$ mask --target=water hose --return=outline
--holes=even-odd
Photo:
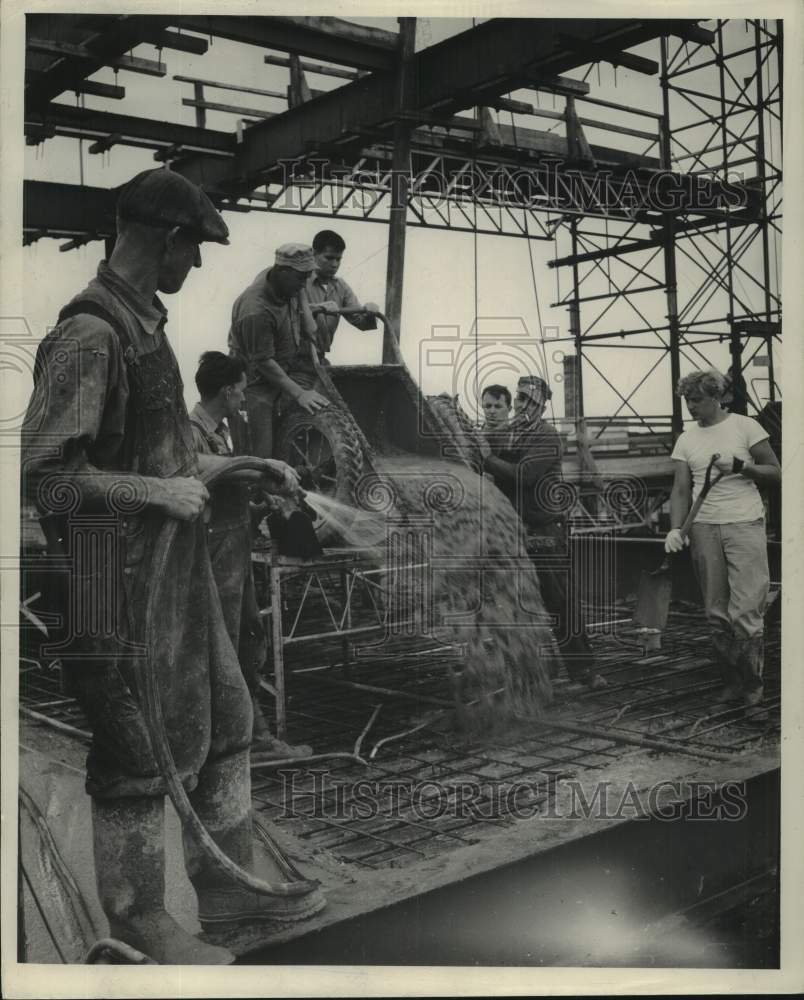
[[[194,810],[178,773],[166,733],[154,655],[162,641],[156,626],[157,612],[161,602],[162,582],[165,578],[179,524],[177,520],[168,517],[157,538],[153,575],[154,585],[149,595],[146,610],[146,655],[144,669],[140,675],[138,687],[142,709],[155,757],[167,787],[168,793],[184,827],[192,833],[208,861],[240,887],[262,894],[288,897],[306,895],[320,886],[317,881],[304,879],[275,883],[268,883],[241,868],[227,856],[213,839]],[[240,457],[199,476],[205,486],[211,487],[220,479],[243,470],[266,472],[265,461],[252,457]],[[289,860],[282,856],[280,866],[287,876],[295,871]],[[281,852],[275,844],[275,861]]]

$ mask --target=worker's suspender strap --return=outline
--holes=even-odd
[[[132,359],[133,353],[129,335],[123,323],[109,310],[91,298],[79,298],[67,304],[59,313],[58,323],[75,316],[88,315],[96,317],[109,325],[115,333],[128,363]],[[40,517],[40,525],[45,536],[49,554],[61,556],[66,554],[65,541],[67,529],[67,517],[61,514],[46,514]]]
[[[58,318],[59,323],[69,318],[81,315],[91,315],[108,324],[114,331],[119,341],[127,363],[133,363],[133,352],[129,335],[123,322],[109,310],[92,298],[79,298],[67,304],[61,311]]]

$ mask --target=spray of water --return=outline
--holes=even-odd
[[[345,504],[327,495],[314,491],[307,491],[305,499],[322,520],[335,529],[345,545],[349,547],[375,550],[378,556],[386,537],[386,517],[378,513],[364,510],[355,506]]]

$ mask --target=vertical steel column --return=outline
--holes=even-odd
[[[719,128],[722,149],[721,168],[723,177],[728,178],[728,164],[730,147],[727,123],[725,56],[723,37],[723,20],[717,20],[717,62],[719,78],[720,114]],[[728,299],[727,321],[731,330],[734,321],[733,254],[731,228],[727,223],[725,229],[726,248],[725,255],[725,270]],[[742,345],[738,344],[739,359],[735,360],[735,344],[732,336],[732,381],[734,388],[738,385],[742,371]]]
[[[583,350],[580,310],[580,302],[577,258],[578,254],[577,228],[578,224],[577,217],[573,217],[570,224],[571,252],[573,258],[572,269],[573,293],[569,306],[569,331],[574,340],[576,366],[575,413],[564,415],[573,419],[577,432],[579,423],[583,421],[585,411],[584,407],[583,374],[582,366]]]
[[[395,357],[390,338],[399,339],[401,318],[406,230],[406,218],[410,184],[411,160],[411,123],[398,119],[394,127],[394,143],[391,180],[391,198],[387,268],[385,314],[390,322],[384,325],[383,340],[383,363],[392,363]],[[404,111],[408,103],[408,97],[412,82],[409,63],[415,49],[416,18],[399,18],[399,43],[397,77],[397,111]]]
[[[663,216],[663,246],[669,339],[672,412],[671,424],[674,441],[683,431],[683,418],[680,399],[676,394],[676,389],[680,376],[680,325],[679,321],[675,251],[675,222],[673,216],[666,213]],[[662,117],[660,121],[660,161],[662,169],[668,171],[672,170],[672,152],[671,145],[667,39],[663,36],[660,41],[661,57]]]
[[[770,287],[771,278],[769,254],[768,209],[768,193],[766,167],[765,132],[765,102],[762,75],[763,64],[760,31],[760,22],[756,18],[754,25],[756,72],[756,97],[757,119],[756,153],[757,175],[763,197],[763,202],[760,226],[762,241],[763,275],[765,310],[765,320],[769,323],[773,320]],[[773,335],[769,334],[766,341],[770,401],[775,400],[774,368],[773,363]]]
[[[202,106],[196,105],[195,110],[196,127],[202,129],[206,127],[206,109]],[[198,82],[193,83],[194,93],[194,98],[196,102],[204,102],[204,85]]]

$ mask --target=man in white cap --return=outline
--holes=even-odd
[[[274,266],[260,272],[253,281],[238,297],[233,305],[229,341],[230,354],[243,358],[247,367],[246,410],[248,417],[251,454],[267,458],[272,456],[274,406],[281,395],[311,414],[329,405],[327,398],[313,388],[315,373],[311,353],[317,327],[305,296],[301,294],[309,277],[317,269],[312,247],[291,243],[277,248]]]
[[[558,431],[542,417],[552,393],[545,380],[529,374],[519,379],[514,400],[514,416],[507,434],[492,441],[481,435],[479,442],[484,471],[492,475],[498,488],[507,496],[522,518],[527,530],[528,548],[537,570],[545,608],[557,619],[555,631],[562,657],[570,678],[593,689],[605,687],[607,681],[597,672],[595,659],[581,619],[579,581],[554,566],[555,556],[566,554],[566,527],[560,512],[549,500],[553,484],[561,481],[562,446]],[[580,624],[576,630],[572,628],[572,621]]]

